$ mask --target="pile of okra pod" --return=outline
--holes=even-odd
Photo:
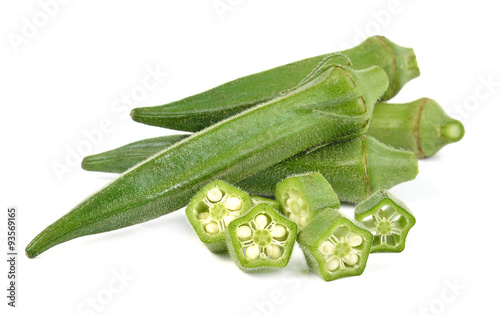
[[[33,258],[55,245],[79,237],[113,230],[148,221],[186,206],[188,217],[199,236],[214,251],[230,251],[240,267],[245,270],[262,267],[281,267],[286,265],[295,237],[304,251],[309,265],[327,280],[362,273],[369,251],[401,251],[408,231],[415,221],[408,208],[385,190],[399,183],[414,179],[418,172],[417,158],[431,157],[445,145],[460,140],[465,133],[461,122],[449,117],[435,100],[423,98],[404,104],[386,103],[408,82],[420,74],[413,49],[399,46],[384,37],[374,35],[352,49],[309,58],[237,79],[201,93],[161,106],[137,108],[131,111],[132,119],[141,123],[189,132],[193,134],[166,136],[138,141],[101,154],[86,157],[81,164],[85,170],[120,173],[119,177],[83,201],[36,236],[26,248],[27,257]],[[337,211],[340,201],[357,204],[355,220],[348,219]]]

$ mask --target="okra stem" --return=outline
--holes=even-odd
[[[153,219],[183,207],[197,191],[215,178],[234,183],[254,173],[265,169],[306,149],[323,143],[357,136],[365,128],[371,116],[374,104],[387,88],[388,81],[384,71],[377,66],[360,71],[337,65],[328,65],[313,78],[295,90],[216,124],[173,145],[132,168],[102,189],[86,199],[67,214],[48,227],[33,239],[26,249],[27,256],[31,258],[58,244],[81,236],[114,230]]]
[[[426,98],[422,98],[413,102],[401,104],[378,103],[374,111],[374,115],[367,133],[383,142],[398,148],[410,150],[419,158],[423,158],[431,156],[438,152],[443,146],[460,140],[465,135],[464,127],[461,122],[448,116],[437,102],[431,99]]]

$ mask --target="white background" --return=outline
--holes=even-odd
[[[243,0],[163,1],[66,1],[46,20],[39,1],[3,1],[0,7],[0,60],[1,146],[0,227],[1,239],[0,308],[11,314],[164,314],[168,313],[237,314],[447,314],[491,313],[498,308],[498,219],[498,129],[500,80],[498,32],[500,25],[494,1],[477,1],[462,5],[456,1],[406,0],[348,1],[247,1]],[[410,206],[417,219],[402,254],[371,254],[364,275],[328,282],[308,272],[302,253],[297,247],[288,266],[278,273],[244,274],[226,257],[211,254],[197,239],[182,210],[138,226],[95,236],[84,237],[58,246],[30,261],[21,253],[35,235],[87,196],[110,181],[115,176],[82,171],[70,158],[72,150],[85,149],[85,133],[98,130],[103,121],[111,126],[88,150],[91,155],[143,138],[164,135],[172,131],[134,123],[127,115],[129,109],[120,99],[139,90],[150,68],[169,73],[135,105],[158,105],[197,93],[232,79],[289,62],[354,46],[368,35],[383,34],[395,42],[415,49],[422,76],[408,84],[393,101],[404,102],[426,96],[435,99],[453,116],[463,121],[467,134],[461,142],[446,147],[434,157],[421,162],[417,180],[394,187],[391,191]],[[7,267],[5,242],[7,206],[18,206],[19,291],[16,310],[6,306]],[[26,38],[21,31],[36,17],[39,25]],[[53,165],[68,165],[65,173],[58,176]],[[218,13],[213,4],[229,5],[231,10]],[[21,35],[25,40],[15,46],[10,39]],[[126,273],[121,283],[115,274]],[[350,215],[352,208],[346,206],[343,210]],[[110,284],[119,290],[108,291]]]

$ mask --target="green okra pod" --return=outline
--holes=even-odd
[[[270,100],[280,95],[280,93],[296,86],[324,59],[331,54],[327,54],[306,59],[240,78],[221,85],[209,90],[165,105],[132,109],[131,118],[145,124],[186,131],[198,131],[215,123],[260,103]],[[398,93],[405,83],[420,75],[414,52],[412,49],[399,46],[382,36],[371,36],[356,47],[340,52],[351,60],[353,69],[362,69],[377,65],[383,68],[389,79],[389,85],[381,100],[388,100]]]
[[[130,169],[102,189],[86,199],[35,237],[26,248],[27,257],[34,257],[56,245],[74,238],[121,228],[153,219],[185,206],[197,191],[214,179],[218,179],[233,183],[271,166],[311,147],[327,142],[354,137],[365,131],[375,103],[388,87],[388,81],[385,72],[380,67],[373,67],[363,70],[355,70],[339,65],[328,65],[319,69],[298,87],[271,101],[264,103],[203,130],[173,145]]]
[[[298,236],[297,240],[304,253],[307,262],[310,269],[320,275],[327,281],[331,281],[342,277],[355,276],[362,274],[365,268],[373,239],[373,235],[356,222],[350,220],[334,209],[326,209],[320,212]]]
[[[371,252],[400,252],[404,250],[408,232],[414,226],[416,221],[414,216],[405,204],[387,191],[383,190],[377,192],[361,203],[356,206],[355,213],[356,220],[362,224],[364,228],[372,232],[374,236]]]
[[[418,173],[418,164],[415,155],[408,151],[399,150],[386,145],[371,137],[360,136],[354,139],[334,143],[317,149],[313,151],[301,153],[267,169],[256,173],[234,184],[251,193],[270,197],[274,196],[276,184],[290,175],[313,171],[318,171],[327,179],[341,201],[353,203],[361,202],[377,190],[390,188],[397,184],[414,179]],[[83,168],[104,171],[120,170],[124,171],[159,152],[162,145],[169,146],[171,142],[169,136],[147,139],[147,141],[155,145],[139,145],[140,149],[136,154],[118,159],[123,147],[128,152],[128,145],[114,150],[98,154],[98,158],[86,157],[82,163]]]
[[[260,204],[265,204],[280,212],[281,214],[282,210],[281,206],[279,202],[275,200],[260,196],[253,195],[255,196],[251,196],[252,204],[254,206],[256,206]]]
[[[280,203],[282,207],[284,215],[289,219],[297,224],[299,231],[306,227],[318,212],[326,208],[338,209],[340,206],[340,202],[336,194],[326,179],[319,172],[313,172],[291,176],[278,183],[276,187],[275,197]]]
[[[259,204],[253,208],[248,214],[236,219],[229,224],[228,231],[226,235],[228,249],[231,256],[240,269],[251,272],[266,269],[274,269],[281,268],[287,265],[291,255],[297,234],[297,227],[295,223],[279,215],[276,210],[266,204]]]
[[[419,158],[425,158],[433,155],[445,145],[458,141],[465,135],[464,127],[461,122],[448,116],[437,102],[431,99],[426,98],[422,98],[412,102],[403,104],[378,103],[374,111],[374,115],[369,128],[366,134],[374,137],[383,142],[398,148],[402,148],[410,150]]]

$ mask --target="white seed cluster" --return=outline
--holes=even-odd
[[[244,255],[251,261],[257,260],[258,258],[265,259],[271,259],[275,260],[280,258],[283,253],[283,245],[284,239],[287,234],[287,230],[285,226],[276,223],[263,214],[259,214],[247,225],[242,225],[237,228],[236,235],[241,242]],[[254,236],[259,234],[270,235],[270,242],[263,247],[255,242]]]
[[[346,236],[338,237],[334,234],[320,244],[319,251],[324,258],[326,263],[326,268],[330,271],[336,271],[340,266],[343,270],[346,266],[354,266],[358,262],[360,255],[360,251],[355,248],[363,243],[363,238],[359,235],[355,233],[350,233]]]
[[[405,218],[392,207],[390,206],[385,206],[380,209],[374,214],[368,217],[363,220],[363,224],[374,234],[376,238],[379,238],[382,245],[387,245],[389,240],[399,239],[404,229],[404,226],[408,223]]]
[[[301,196],[299,191],[295,188],[291,188],[288,193],[288,195],[284,202],[283,207],[287,216],[291,221],[295,222],[300,230],[304,228],[309,222],[311,214],[308,206]]]
[[[242,200],[235,196],[229,196],[228,194],[224,194],[217,186],[207,191],[205,200],[203,200],[207,207],[207,211],[200,212],[197,217],[201,222],[204,227],[205,232],[211,235],[215,235],[226,229],[230,222],[239,217],[242,206]],[[223,212],[215,215],[215,211]]]

